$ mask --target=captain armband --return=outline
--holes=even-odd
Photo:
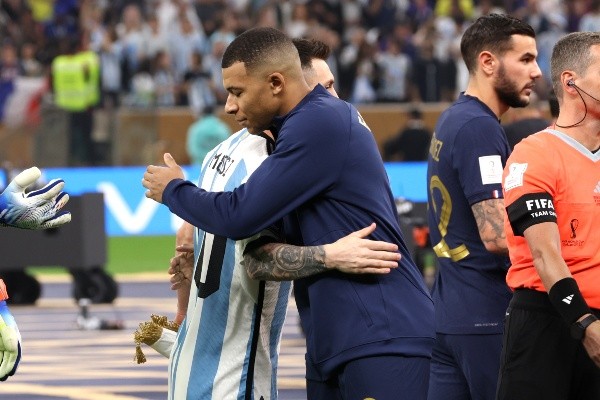
[[[0,280],[0,301],[3,301],[8,299],[9,298],[7,290],[5,284],[1,278]]]
[[[576,279],[570,278],[564,278],[556,282],[550,289],[548,293],[549,299],[550,301],[566,323],[570,325],[576,321],[585,314],[592,313],[581,293],[575,280]]]
[[[532,193],[521,196],[506,208],[511,227],[515,236],[523,236],[524,231],[531,226],[537,224],[545,222],[557,222],[557,216],[554,208],[553,199],[551,195],[545,192],[539,193]]]

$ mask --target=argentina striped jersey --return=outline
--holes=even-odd
[[[186,317],[180,328],[170,357],[169,374],[169,400],[189,400],[257,399],[272,400],[277,399],[276,373],[281,333],[291,286],[290,282],[264,282],[250,279],[241,263],[245,245],[261,236],[277,234],[267,230],[248,239],[236,241],[196,229],[195,234],[195,258],[194,279],[191,290]],[[199,187],[211,191],[230,191],[246,181],[248,177],[268,155],[266,138],[250,134],[245,128],[228,138],[207,155],[201,168]]]

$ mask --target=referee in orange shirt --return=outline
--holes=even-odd
[[[576,32],[563,37],[554,47],[551,62],[551,78],[560,106],[560,113],[554,125],[525,139],[517,144],[504,169],[503,186],[507,217],[505,226],[512,265],[507,275],[507,282],[514,294],[507,312],[497,400],[600,400],[600,270],[600,129],[600,36],[599,32]]]

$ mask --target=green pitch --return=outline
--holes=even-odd
[[[108,238],[108,260],[107,269],[110,274],[119,273],[158,272],[166,272],[169,266],[169,262],[175,251],[175,235],[171,236],[136,236],[116,237]]]
[[[170,259],[174,255],[175,241],[175,235],[170,236],[134,236],[112,237],[107,238],[107,261],[106,270],[111,275],[116,273],[121,274],[149,272],[167,272]],[[64,268],[56,267],[32,267],[27,270],[34,274],[54,274],[67,273]]]

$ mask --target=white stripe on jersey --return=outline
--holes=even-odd
[[[169,373],[169,400],[196,399],[257,399],[273,400],[277,399],[276,374],[279,346],[291,286],[289,282],[262,282],[251,280],[240,263],[245,245],[260,236],[273,234],[267,230],[252,238],[236,242],[197,230],[195,236],[195,249],[196,267],[201,269],[198,277],[195,269],[186,318],[180,329],[170,358]],[[243,183],[268,155],[265,139],[248,133],[245,128],[233,135],[208,154],[202,165],[199,186],[209,191],[229,191]],[[211,259],[219,259],[219,246],[226,241],[222,263],[214,263],[208,268]],[[197,265],[202,252],[201,268]],[[251,391],[246,391],[246,385],[252,385]]]

